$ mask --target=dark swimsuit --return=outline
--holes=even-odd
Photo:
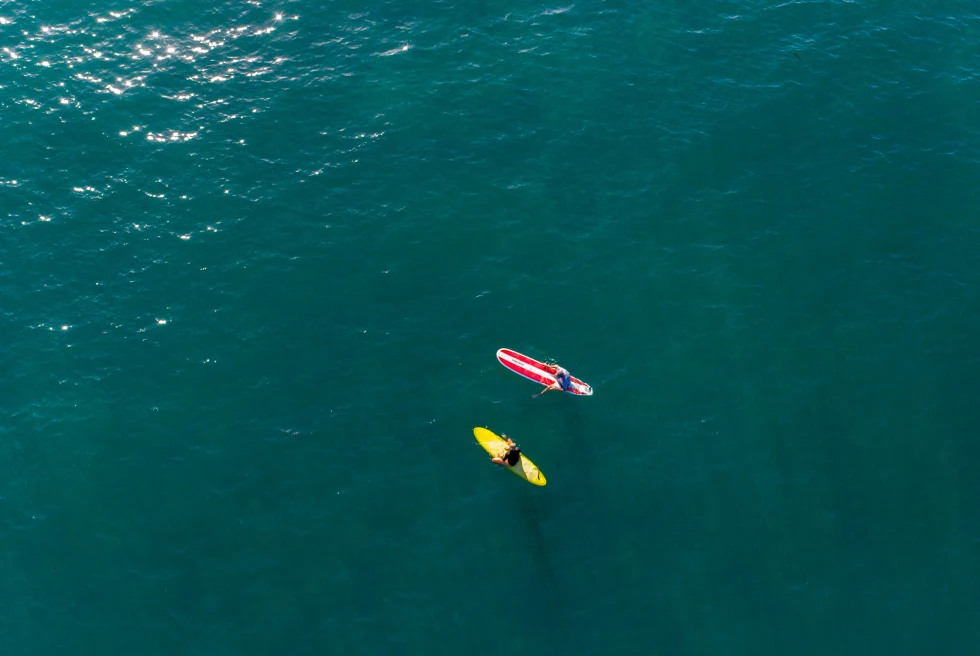
[[[510,448],[507,454],[505,454],[504,461],[507,465],[512,467],[516,465],[520,460],[520,448],[516,446],[511,448]]]
[[[560,388],[564,391],[568,391],[571,387],[571,383],[570,374],[563,371],[559,371],[556,376],[556,380]]]

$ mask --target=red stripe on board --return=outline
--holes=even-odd
[[[498,359],[502,365],[517,374],[540,383],[549,385],[553,383],[554,379],[543,375],[540,371],[536,370],[531,364],[521,361],[514,363],[500,356],[510,356],[506,353],[500,353]]]
[[[546,371],[553,375],[557,371],[556,367],[540,362],[520,353],[507,349],[500,349],[501,352],[515,359],[529,364]]]

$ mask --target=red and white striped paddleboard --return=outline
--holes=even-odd
[[[499,349],[496,355],[501,364],[515,373],[543,385],[551,385],[557,382],[554,375],[557,370],[555,366],[542,363],[522,354],[509,349]],[[589,396],[593,394],[592,388],[582,381],[572,376],[571,381],[571,389],[567,390],[570,394]]]

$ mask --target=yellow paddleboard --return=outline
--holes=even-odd
[[[477,442],[493,457],[501,457],[508,451],[508,445],[505,439],[484,428],[478,427],[473,429]],[[522,452],[518,463],[512,467],[506,466],[504,467],[534,485],[541,486],[546,485],[546,479],[542,472]]]

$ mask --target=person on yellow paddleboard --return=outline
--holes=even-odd
[[[570,390],[572,385],[570,373],[561,366],[556,365],[556,371],[554,375],[556,379],[556,382],[547,386],[539,393],[533,396],[536,398],[550,390],[555,390],[566,391]]]
[[[518,464],[521,454],[520,447],[511,439],[504,434],[500,434],[507,442],[508,446],[508,450],[504,453],[502,457],[493,457],[492,462],[499,465],[512,467]]]

